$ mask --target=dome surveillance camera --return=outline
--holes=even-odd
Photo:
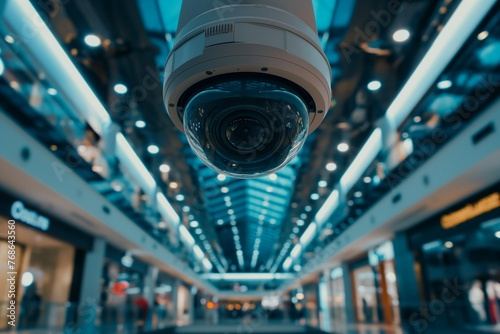
[[[185,133],[189,143],[195,153],[207,166],[220,173],[238,178],[251,178],[271,174],[284,167],[298,154],[308,135],[320,125],[328,110],[331,100],[331,69],[327,58],[322,50],[317,33],[312,0],[184,0],[175,43],[165,65],[164,102],[169,115],[176,127]]]

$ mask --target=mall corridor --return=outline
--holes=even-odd
[[[23,334],[397,334],[500,333],[500,1],[489,0],[0,0],[0,333]]]

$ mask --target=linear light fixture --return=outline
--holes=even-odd
[[[115,155],[131,175],[132,177],[140,186],[148,196],[153,196],[156,190],[156,183],[154,179],[135,152],[131,146],[122,133],[117,133],[116,138],[116,142]]]
[[[202,261],[202,263],[204,267],[207,271],[211,271],[213,267],[210,261],[206,258],[205,257]]]
[[[293,262],[293,259],[290,257],[286,257],[288,258],[284,261],[283,265],[283,269],[286,271],[288,271],[290,268]]]
[[[111,123],[111,118],[104,107],[57,40],[31,3],[27,0],[6,0],[1,18],[10,32],[15,38],[17,44],[25,50],[39,67],[45,70],[48,80],[65,99],[72,109],[85,119],[98,134],[102,135]]]
[[[290,257],[293,259],[296,259],[300,254],[302,250],[302,246],[299,242],[298,244],[296,244],[290,253]]]
[[[315,217],[315,220],[318,225],[318,226],[322,226],[329,218],[337,208],[339,204],[339,191],[336,189],[331,192],[331,193],[325,202],[319,210]]]
[[[387,110],[386,117],[394,131],[409,115],[446,68],[470,36],[478,26],[496,2],[495,0],[467,0],[460,3],[422,60]]]
[[[274,273],[276,274],[270,273],[208,273],[200,275],[205,279],[212,280],[217,280],[217,281],[221,280],[228,281],[249,281],[282,280],[286,280],[294,278],[294,274],[284,273]]]
[[[183,241],[190,247],[194,246],[195,245],[195,241],[191,234],[184,225],[181,225],[179,228],[180,237],[182,238],[182,242]]]
[[[178,215],[175,211],[170,203],[163,193],[158,192],[156,197],[157,201],[156,205],[158,211],[163,218],[174,226],[178,226],[180,222],[180,219]]]
[[[340,186],[343,193],[348,193],[375,159],[383,147],[382,129],[376,128],[372,133],[340,180]]]
[[[193,250],[194,253],[197,259],[201,261],[205,258],[205,254],[204,253],[198,245],[194,245]]]
[[[307,227],[300,239],[300,242],[304,248],[310,243],[314,236],[317,229],[317,224],[313,222]]]

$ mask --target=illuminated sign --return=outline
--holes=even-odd
[[[15,201],[11,207],[11,214],[13,218],[29,225],[35,227],[44,231],[48,230],[50,225],[50,221],[47,217],[43,216],[32,210],[30,210],[25,207],[23,202],[19,201]]]
[[[481,215],[500,207],[500,193],[496,192],[484,198],[473,204],[469,204],[462,208],[456,211],[449,214],[443,215],[441,218],[441,226],[445,229],[449,229],[455,227]]]

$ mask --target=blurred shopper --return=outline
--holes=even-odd
[[[146,327],[148,317],[149,309],[149,304],[146,298],[142,295],[141,295],[135,300],[134,304],[137,308],[137,328],[139,333],[143,333]]]

